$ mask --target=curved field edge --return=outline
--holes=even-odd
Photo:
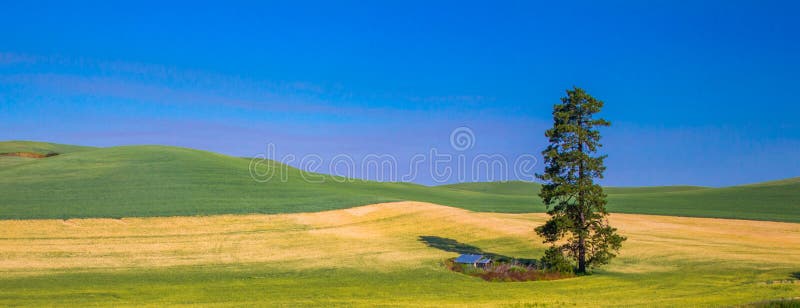
[[[16,141],[0,143],[0,151],[55,151],[63,154],[42,159],[28,159],[16,157],[0,157],[0,219],[108,217],[132,217],[311,212],[345,208],[381,202],[409,200],[430,202],[477,211],[515,213],[545,212],[537,195],[539,184],[523,182],[467,183],[432,187],[408,183],[392,183],[345,179],[323,174],[301,174],[300,170],[278,163],[262,165],[264,172],[272,171],[275,175],[270,181],[259,182],[251,178],[249,159],[184,148],[161,146],[131,146],[99,148]],[[609,210],[613,212],[800,222],[800,177],[760,184],[721,188],[713,188],[688,186],[608,188]]]
[[[614,306],[728,306],[796,296],[800,289],[796,276],[800,262],[800,224],[772,222],[618,214],[611,215],[612,224],[629,238],[618,258],[594,275],[565,280],[510,283],[492,283],[448,271],[441,262],[458,254],[452,245],[440,245],[420,239],[434,237],[489,252],[520,258],[537,258],[545,247],[530,229],[547,219],[543,214],[481,213],[427,203],[400,202],[313,213],[266,215],[225,215],[201,217],[161,217],[110,219],[12,220],[0,221],[0,286],[0,305],[42,306],[55,302],[68,306],[105,305],[198,305],[383,306],[545,305]],[[575,293],[593,294],[576,298]]]

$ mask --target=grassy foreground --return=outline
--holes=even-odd
[[[15,152],[62,153],[57,156],[41,159],[0,156],[0,219],[65,218],[88,217],[138,217],[261,213],[291,213],[330,210],[383,202],[408,200],[431,202],[475,211],[517,213],[544,212],[544,207],[536,195],[540,185],[526,182],[470,183],[432,187],[406,183],[386,183],[358,180],[348,180],[327,175],[312,174],[323,183],[311,183],[303,178],[300,170],[283,165],[276,165],[274,179],[265,183],[255,182],[249,174],[250,160],[197,150],[163,146],[133,146],[98,148],[16,141],[0,143],[0,153]],[[800,177],[784,181],[723,188],[681,186],[628,188],[607,188],[611,212],[707,217],[715,217],[800,222]],[[278,180],[282,174],[288,181]]]
[[[46,306],[57,302],[61,306],[113,305],[120,306],[201,305],[238,306],[246,305],[331,306],[419,306],[505,305],[523,307],[542,305],[567,306],[725,306],[798,296],[800,285],[795,276],[800,269],[800,224],[769,222],[615,214],[610,219],[628,239],[619,258],[598,274],[565,280],[509,283],[494,283],[452,272],[441,266],[442,260],[455,256],[460,246],[469,245],[488,252],[523,258],[538,257],[544,248],[530,230],[546,218],[541,214],[477,213],[433,204],[401,202],[316,213],[190,217],[0,221],[0,305]],[[441,238],[441,243],[423,238]]]

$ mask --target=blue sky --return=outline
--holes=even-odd
[[[274,143],[279,156],[316,154],[326,160],[342,152],[359,158],[371,153],[395,155],[401,163],[432,148],[448,150],[451,130],[464,126],[473,129],[475,146],[456,155],[500,154],[511,159],[527,153],[538,155],[547,143],[542,133],[550,123],[550,111],[565,89],[576,84],[607,103],[602,115],[614,124],[603,132],[608,169],[604,185],[652,185],[685,184],[721,186],[800,176],[800,100],[796,93],[800,85],[800,6],[794,1],[632,1],[543,3],[527,2],[439,2],[319,3],[313,2],[232,4],[139,2],[124,4],[20,1],[4,4],[0,14],[0,140],[33,140],[100,146],[154,144],[185,146],[240,156],[253,156]],[[436,182],[423,174],[413,180],[427,185]]]

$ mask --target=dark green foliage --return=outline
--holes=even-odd
[[[567,90],[567,96],[561,99],[561,103],[554,106],[553,114],[554,126],[545,133],[551,143],[542,153],[545,163],[545,172],[536,176],[545,182],[542,186],[539,195],[546,206],[551,219],[543,225],[536,228],[536,232],[544,238],[546,243],[551,243],[554,257],[558,254],[565,253],[577,262],[577,273],[585,273],[588,268],[608,263],[616,254],[625,238],[617,234],[615,229],[608,225],[605,194],[602,187],[594,182],[594,178],[602,178],[605,167],[603,163],[606,155],[595,155],[600,145],[600,133],[597,128],[611,125],[608,121],[592,117],[602,109],[603,102],[594,98],[576,86],[571,90]]]
[[[549,272],[568,273],[574,273],[574,264],[571,260],[564,256],[562,250],[557,247],[553,246],[546,250],[544,255],[541,259],[541,263],[545,271]]]

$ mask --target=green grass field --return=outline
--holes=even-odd
[[[324,183],[309,183],[302,178],[299,170],[285,166],[276,167],[285,170],[288,182],[279,181],[277,177],[266,183],[258,183],[250,178],[249,159],[233,157],[191,149],[162,146],[132,146],[97,148],[17,141],[0,143],[0,153],[28,151],[41,153],[58,152],[62,155],[41,159],[0,156],[0,218],[8,219],[207,215],[237,213],[282,213],[309,212],[344,208],[381,202],[406,200],[431,202],[475,211],[517,213],[542,212],[546,210],[536,195],[540,186],[536,183],[518,182],[469,183],[431,187],[407,183],[386,183],[358,180],[346,180],[326,175],[314,175],[324,179]],[[606,190],[609,196],[609,208],[612,212],[686,216],[732,218],[800,222],[800,177],[776,182],[721,188],[681,186],[625,188],[610,187]]]
[[[112,306],[158,306],[173,305],[230,306],[314,306],[319,307],[344,306],[385,307],[404,306],[427,307],[499,306],[508,307],[593,307],[616,306],[671,307],[722,307],[797,296],[797,287],[792,285],[759,285],[753,282],[779,276],[778,271],[770,272],[739,270],[723,274],[719,271],[731,268],[718,267],[708,270],[688,267],[694,274],[706,279],[687,279],[683,273],[662,273],[646,275],[634,275],[611,273],[580,278],[582,286],[570,285],[570,281],[521,283],[488,283],[444,272],[433,264],[425,267],[391,272],[371,272],[349,269],[294,270],[275,266],[249,265],[184,267],[160,269],[59,273],[36,278],[1,279],[9,286],[0,291],[0,303],[29,306],[50,306],[57,302],[59,306],[80,307],[101,305]],[[585,298],[574,294],[586,294]]]
[[[793,178],[784,180],[739,186],[716,188],[689,186],[637,187],[605,187],[609,203],[608,208],[610,212],[651,214],[660,215],[702,217],[732,218],[800,222],[800,178]],[[466,183],[442,186],[448,188],[508,196],[515,196],[521,199],[528,198],[528,202],[539,204],[537,195],[531,196],[531,192],[538,193],[540,187],[538,183],[518,182],[505,182],[503,183]],[[512,209],[508,212],[518,212]]]

